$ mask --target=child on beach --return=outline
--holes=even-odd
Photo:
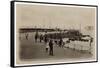
[[[49,43],[47,41],[46,46],[46,52],[50,51],[49,50]]]

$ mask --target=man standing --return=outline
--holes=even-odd
[[[44,39],[46,45],[48,41],[48,38],[46,34],[45,33]]]
[[[60,38],[59,45],[59,47],[63,47],[63,42],[62,38]]]
[[[53,41],[51,39],[49,43],[49,49],[50,47],[49,51],[49,55],[53,56]]]
[[[37,42],[38,34],[38,32],[36,32],[35,37],[35,42]]]

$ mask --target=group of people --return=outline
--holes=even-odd
[[[55,40],[47,36],[47,34],[43,35],[42,34],[38,34],[38,32],[36,32],[35,37],[35,42],[37,42],[39,40],[40,43],[44,42],[45,43],[46,51],[47,52],[49,52],[49,55],[53,56],[54,55],[53,52],[53,48],[54,44],[58,45],[59,47],[63,47],[64,46],[64,42],[63,42],[62,38],[60,38],[57,40]]]
[[[34,37],[36,44],[38,42],[42,43],[42,41],[45,45],[46,52],[47,54],[49,51],[49,55],[53,56],[54,54],[53,55],[54,45],[56,45],[60,47],[65,47],[63,46],[67,43],[70,43],[70,41],[69,37],[67,41],[64,41],[64,38],[58,37],[57,39],[53,39],[52,36],[49,36],[49,38],[47,33],[43,34],[38,34],[40,33],[36,32]],[[27,41],[29,38],[29,34],[27,33],[25,33],[25,37]],[[89,42],[90,40],[90,45],[89,43],[90,47],[92,42],[93,42],[93,38],[91,36]],[[20,38],[21,40],[21,37]]]

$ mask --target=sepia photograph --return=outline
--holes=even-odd
[[[89,62],[96,62],[97,60],[97,6],[93,5],[83,5],[69,4],[51,3],[33,2],[13,1],[13,16],[10,18],[14,19],[12,23],[15,23],[12,25],[14,28],[14,45],[12,45],[12,49],[14,53],[13,57],[14,57],[13,61],[15,66],[19,66],[36,65],[40,65],[59,64],[80,63]]]

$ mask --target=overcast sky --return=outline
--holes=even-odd
[[[80,29],[80,25],[82,30],[83,29],[87,26],[95,26],[95,15],[96,9],[92,7],[84,7],[66,6],[61,7],[59,6],[53,6],[47,5],[49,6],[41,5],[36,5],[32,4],[28,3],[30,4],[16,4],[16,17],[17,27],[21,28],[24,27],[31,27],[29,28],[37,26],[38,27],[43,27],[41,28],[46,27],[46,28],[49,27],[54,28],[56,27],[64,29],[69,29],[73,28],[76,29]]]

